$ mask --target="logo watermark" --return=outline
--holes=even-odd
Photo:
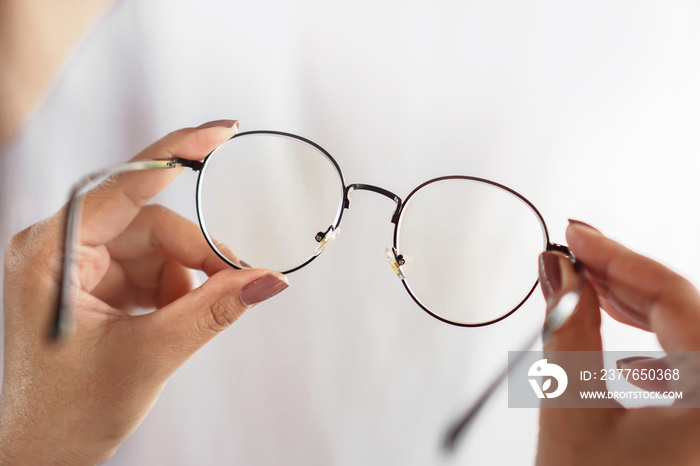
[[[517,408],[564,407],[580,408],[665,406],[682,407],[700,407],[700,396],[691,397],[692,386],[700,386],[700,352],[644,352],[642,357],[639,352],[601,351],[577,351],[555,352],[529,351],[525,352],[509,352],[508,393],[508,406]],[[684,395],[683,388],[690,392]]]
[[[561,395],[565,390],[568,384],[568,377],[566,373],[560,366],[547,362],[547,359],[541,359],[532,364],[528,372],[529,381],[536,395],[539,399],[550,398],[555,398]],[[553,391],[549,391],[552,386],[552,380],[557,381]],[[540,387],[538,379],[542,376],[542,384]]]

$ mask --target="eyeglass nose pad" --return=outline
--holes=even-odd
[[[402,255],[398,254],[395,248],[388,248],[388,246],[385,250],[386,257],[395,274],[397,275],[399,279],[404,280],[405,277],[400,267],[405,264],[405,260]]]
[[[340,232],[340,228],[333,228],[332,226],[325,232],[320,232],[316,235],[316,239],[319,243],[314,252],[313,255],[315,257],[321,254],[326,247],[338,236]]]

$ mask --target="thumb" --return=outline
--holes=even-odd
[[[170,372],[175,370],[205,344],[232,324],[251,307],[274,296],[288,287],[289,283],[284,274],[264,269],[247,269],[243,270],[225,269],[211,276],[205,283],[168,305],[153,313],[143,316],[145,322],[139,327],[143,333],[142,341],[149,341],[149,351],[162,355],[159,362]]]
[[[539,262],[539,271],[543,294],[547,303],[547,316],[551,314],[564,298],[569,296],[578,289],[579,293],[578,301],[570,315],[551,333],[551,338],[544,342],[544,351],[602,351],[602,341],[600,331],[601,319],[599,305],[593,288],[576,268],[569,258],[559,253],[547,251],[541,254]]]
[[[547,401],[546,405],[550,407],[561,406],[571,407],[580,405],[579,392],[585,390],[606,390],[605,380],[582,381],[579,375],[583,370],[598,373],[604,366],[601,331],[601,315],[598,301],[594,289],[568,257],[555,252],[543,252],[540,258],[540,276],[543,293],[547,301],[547,315],[560,311],[559,306],[575,306],[573,310],[563,310],[571,314],[549,333],[550,337],[544,342],[544,355],[549,362],[561,366],[568,374],[568,387],[563,396]],[[570,303],[564,301],[577,294],[579,298]]]
[[[579,375],[581,370],[598,371],[604,367],[602,352],[602,340],[600,332],[601,318],[598,301],[592,286],[580,273],[569,258],[558,253],[544,252],[540,257],[540,279],[547,304],[547,315],[553,314],[560,303],[578,289],[578,299],[573,310],[550,335],[544,343],[544,355],[548,364],[555,364],[564,369],[568,377],[568,385],[561,396],[541,400],[538,445],[537,464],[579,464],[581,456],[600,445],[610,423],[614,422],[620,410],[612,409],[588,409],[592,407],[620,407],[614,400],[596,400],[594,405],[587,404],[588,408],[583,408],[579,397],[582,390],[606,391],[605,382],[601,380],[588,381],[585,389]]]

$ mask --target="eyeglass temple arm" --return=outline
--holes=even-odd
[[[70,296],[70,275],[73,258],[74,250],[79,238],[79,227],[81,218],[82,196],[89,187],[100,180],[109,177],[128,172],[155,169],[168,169],[180,167],[189,167],[196,171],[201,170],[203,162],[177,158],[169,159],[147,159],[117,164],[85,176],[74,185],[70,192],[62,240],[62,266],[60,271],[58,295],[54,308],[47,337],[50,342],[58,342],[72,330],[73,324]]]
[[[527,341],[521,350],[517,352],[516,356],[493,380],[460,418],[454,422],[445,434],[443,440],[443,449],[450,452],[454,451],[460,439],[468,429],[478,413],[507,377],[512,369],[521,363],[527,352],[532,350],[541,337],[543,342],[547,342],[553,333],[559,329],[573,313],[578,303],[580,297],[583,281],[579,277],[579,282],[575,288],[560,298],[558,303],[547,315],[541,329],[537,330]],[[549,242],[545,250],[558,252],[568,257],[576,267],[580,267],[580,263],[576,261],[573,255],[567,246]]]

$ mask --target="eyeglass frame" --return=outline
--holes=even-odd
[[[567,246],[551,242],[544,217],[531,201],[515,190],[498,182],[484,178],[466,175],[449,175],[433,178],[422,183],[411,191],[404,200],[394,193],[379,186],[361,183],[347,185],[340,166],[332,155],[318,144],[304,137],[286,132],[270,130],[253,130],[236,134],[213,150],[201,161],[178,158],[137,160],[114,165],[82,177],[72,188],[70,192],[63,239],[63,262],[60,272],[58,296],[48,336],[50,341],[57,341],[72,329],[72,320],[70,314],[70,269],[72,264],[73,251],[78,239],[78,231],[76,227],[80,219],[80,200],[85,188],[98,181],[108,177],[128,172],[154,169],[189,168],[199,173],[196,188],[196,207],[199,226],[209,246],[224,262],[236,269],[243,269],[219,251],[209,233],[204,222],[201,204],[201,193],[203,176],[209,160],[220,148],[236,138],[249,135],[262,134],[292,138],[310,145],[321,152],[331,162],[338,174],[342,185],[342,202],[333,224],[324,232],[318,232],[314,238],[319,244],[317,251],[303,263],[281,273],[286,274],[294,272],[306,266],[319,256],[325,247],[337,233],[344,211],[350,208],[352,192],[358,190],[370,191],[385,196],[397,203],[390,222],[394,224],[393,243],[391,255],[387,254],[393,268],[408,293],[416,304],[428,314],[442,322],[459,327],[481,327],[500,322],[514,313],[529,299],[539,283],[538,279],[520,302],[508,312],[495,319],[486,322],[472,323],[464,323],[452,321],[438,315],[421,302],[411,289],[401,270],[405,260],[398,250],[398,235],[404,208],[412,197],[422,188],[436,182],[457,179],[482,183],[498,188],[514,196],[528,207],[535,215],[541,227],[544,239],[544,251],[556,251],[573,258]]]

